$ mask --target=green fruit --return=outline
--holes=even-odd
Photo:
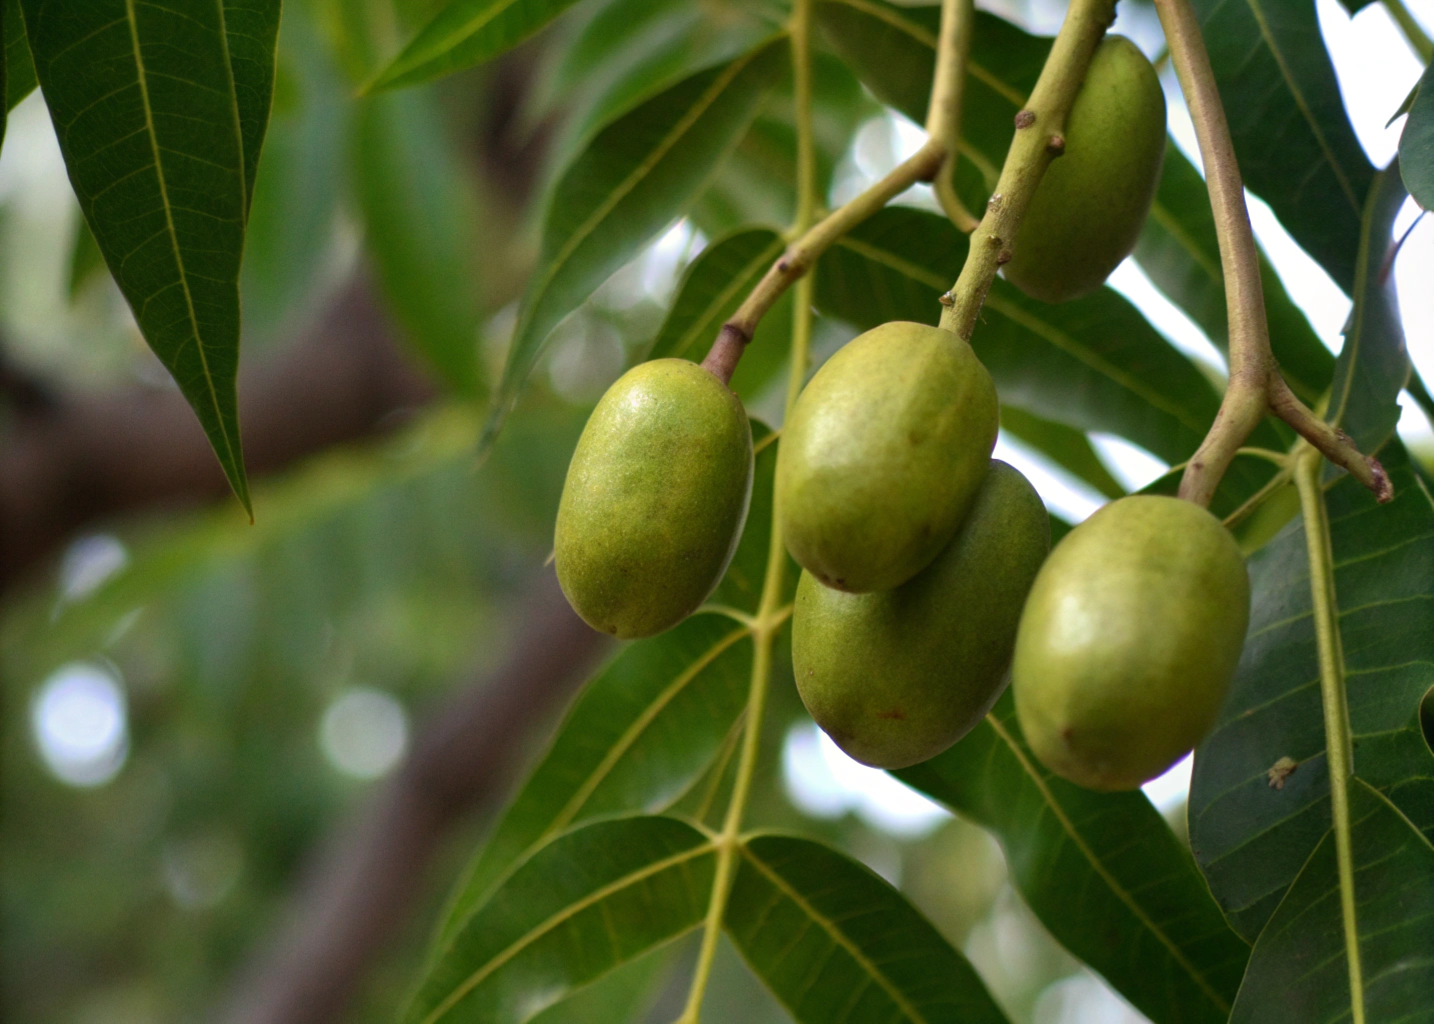
[[[1040,761],[1057,774],[1088,788],[1107,791],[1132,789],[1163,773],[1201,740],[1215,722],[1240,656],[1248,622],[1250,598],[1247,572],[1236,543],[1218,519],[1193,503],[1170,497],[1135,495],[1111,503],[1075,529],[1058,545],[1035,581],[1020,624],[1012,670],[1016,709],[1023,734]]]
[[[753,450],[750,426],[740,401],[720,380],[693,362],[670,358],[641,363],[623,375],[603,396],[587,422],[569,466],[556,522],[555,557],[558,580],[573,609],[593,627],[624,639],[653,635],[673,626],[692,613],[714,590],[734,554],[750,501],[753,472]]]
[[[851,592],[882,590],[900,585],[926,566],[950,540],[966,514],[985,475],[997,433],[999,408],[992,380],[968,344],[950,332],[917,323],[892,322],[865,332],[838,351],[806,385],[784,429],[776,468],[781,527],[789,550],[797,562],[828,586]]]
[[[1099,44],[1067,120],[1064,155],[1052,162],[1038,187],[1014,240],[1012,259],[1004,267],[1004,276],[1029,296],[1047,302],[1062,302],[1094,292],[1135,246],[1159,181],[1166,140],[1166,104],[1157,74],[1142,52],[1125,37],[1110,35]]]
[[[978,723],[1002,692],[1024,599],[1049,548],[1049,517],[1039,496],[1018,470],[994,460],[972,508],[956,536],[926,569],[897,589],[869,594],[849,594],[826,588],[804,571],[799,582],[793,615],[793,663],[798,689],[811,715],[842,749],[860,762],[884,768],[898,768],[924,761],[952,745]]]

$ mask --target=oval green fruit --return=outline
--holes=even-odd
[[[558,580],[573,609],[594,628],[625,639],[653,635],[673,626],[692,613],[716,587],[734,554],[751,499],[753,450],[750,425],[740,401],[720,380],[694,362],[670,358],[641,363],[616,381],[596,406],[579,440],[566,477],[556,522],[555,557]]]
[[[784,428],[776,470],[782,533],[793,558],[827,586],[858,593],[897,587],[926,566],[954,535],[984,478],[997,433],[999,405],[991,378],[968,344],[952,333],[917,323],[892,322],[867,331],[835,353],[806,386]]]
[[[1087,788],[1109,791],[1133,789],[1163,773],[1198,743],[1214,724],[1240,657],[1249,617],[1250,593],[1246,568],[1235,541],[1216,517],[1190,502],[1170,497],[1138,495],[1114,501],[1073,530],[1054,550],[1036,580],[1021,619],[1011,673],[1016,709],[1024,735],[1039,760],[1056,773]]]
[[[1111,34],[1099,44],[1067,120],[1064,154],[1050,165],[1038,187],[1014,240],[1012,259],[1003,267],[1004,276],[1029,296],[1045,302],[1062,302],[1094,292],[1134,247],[1158,186],[1166,141],[1166,107],[1158,76],[1144,54],[1129,39]]]
[[[952,745],[978,723],[1002,692],[1024,599],[1049,548],[1049,517],[1040,498],[1019,471],[994,460],[972,508],[956,536],[928,567],[896,590],[851,595],[825,587],[804,571],[799,582],[793,615],[793,663],[798,689],[811,715],[842,749],[858,761],[881,768],[898,768],[924,761]]]

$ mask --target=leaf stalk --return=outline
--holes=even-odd
[[[1388,477],[1377,460],[1363,454],[1341,430],[1319,418],[1294,394],[1282,376],[1270,348],[1258,253],[1244,198],[1243,183],[1217,84],[1196,16],[1187,0],[1155,0],[1173,63],[1195,127],[1216,226],[1227,300],[1230,376],[1223,402],[1207,436],[1186,466],[1178,495],[1207,508],[1232,460],[1267,413],[1277,415],[1334,464],[1346,469],[1384,503],[1394,496]]]
[[[1321,459],[1318,451],[1302,446],[1296,454],[1295,482],[1298,489],[1304,521],[1320,675],[1320,687],[1326,738],[1326,749],[1346,956],[1348,969],[1353,1024],[1365,1024],[1363,983],[1356,910],[1348,784],[1353,774],[1352,747],[1344,673],[1344,660],[1338,622],[1329,521],[1320,480]]]
[[[970,234],[978,224],[978,220],[968,211],[955,190],[954,177],[960,151],[960,130],[966,72],[974,27],[974,0],[943,0],[936,66],[926,128],[928,135],[942,146],[945,156],[933,182],[935,193],[944,212],[963,233]]]

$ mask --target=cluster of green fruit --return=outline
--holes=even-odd
[[[846,344],[806,384],[784,427],[776,469],[776,526],[802,571],[791,619],[796,684],[813,719],[854,759],[886,769],[913,765],[943,751],[977,725],[1012,679],[1020,724],[1037,758],[1058,774],[1096,790],[1130,789],[1165,771],[1212,726],[1239,657],[1248,618],[1249,586],[1243,559],[1225,527],[1203,508],[1175,498],[1136,495],[1114,502],[1074,529],[1051,554],[1049,516],[1024,475],[991,457],[998,431],[999,401],[990,376],[966,341],[939,328],[902,322],[879,326]],[[559,510],[555,550],[558,579],[575,610],[594,627],[623,638],[650,636],[683,621],[714,591],[734,554],[751,498],[754,453],[749,422],[735,394],[702,367],[676,358],[641,363],[615,383],[596,408],[574,453]],[[1068,154],[1038,190],[1006,274],[1034,297],[1059,302],[1096,288],[1132,247],[1151,200],[1164,150],[1164,101],[1153,69],[1132,43],[1112,36],[1099,47],[1069,119]]]

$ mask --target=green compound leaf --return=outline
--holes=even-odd
[[[865,1024],[1004,1024],[1007,1020],[972,967],[900,893],[866,867],[813,840],[783,835],[757,835],[743,842],[724,923],[738,950],[799,1024]]]
[[[570,993],[692,929],[704,919],[714,875],[715,847],[697,828],[672,818],[630,817],[598,822],[554,838],[519,866],[460,929],[453,933],[431,964],[404,1019],[411,1024],[476,1021],[486,1024],[521,1024]]]
[[[1434,64],[1423,73],[1409,110],[1409,115],[1402,132],[1399,147],[1399,160],[1406,188],[1424,210],[1434,209]]]
[[[1234,927],[1251,942],[1258,937],[1313,850],[1330,828],[1331,815],[1318,665],[1303,525],[1298,519],[1250,561],[1252,604],[1250,629],[1235,680],[1215,730],[1197,750],[1189,806],[1191,844],[1213,892]],[[1383,507],[1353,479],[1341,476],[1327,491],[1339,623],[1356,775],[1388,797],[1427,836],[1434,836],[1434,758],[1421,731],[1420,702],[1434,684],[1434,501],[1414,474],[1400,444],[1391,441],[1383,458],[1396,492],[1393,501]]]
[[[478,276],[473,260],[475,207],[466,187],[460,163],[447,138],[433,89],[416,89],[368,98],[359,104],[354,133],[352,176],[367,235],[367,247],[374,259],[385,296],[411,344],[457,395],[471,399],[481,395]]]
[[[1321,36],[1314,4],[1281,0],[1191,0],[1199,18],[1246,185],[1266,200],[1294,239],[1316,259],[1346,292],[1352,294],[1357,271],[1361,216],[1374,174],[1346,115],[1334,69]]]
[[[491,59],[509,50],[538,31],[574,4],[575,0],[450,0],[367,88],[369,92],[420,83]]]
[[[1039,919],[1064,946],[1105,977],[1121,994],[1155,1023],[1226,1021],[1250,950],[1227,926],[1189,855],[1148,799],[1140,792],[1105,794],[1089,791],[1053,775],[1037,761],[1022,737],[1009,690],[977,728],[943,755],[894,774],[997,835],[1015,884]]]
[[[182,11],[126,0],[95,0],[81,4],[50,0],[22,0],[34,61],[76,195],[103,254],[149,345],[174,378],[199,419],[238,498],[250,509],[237,416],[236,378],[240,337],[239,276],[248,203],[272,91],[278,0],[188,3]]]
[[[567,169],[556,186],[545,219],[540,257],[523,303],[482,447],[490,445],[544,350],[550,331],[699,196],[705,184],[749,128],[776,77],[788,65],[786,40],[780,38],[729,63],[692,76],[636,107],[600,132]]]
[[[1169,145],[1157,194],[1134,255],[1151,279],[1205,331],[1219,348],[1227,347],[1224,291],[1213,220],[1203,179],[1177,148]],[[895,7],[880,0],[822,0],[817,15],[832,45],[848,60],[864,82],[878,97],[923,124],[934,66],[939,9]],[[978,209],[995,184],[1014,132],[1013,120],[1036,81],[1050,48],[1050,40],[1031,36],[994,15],[977,12],[962,123],[962,164],[972,163],[971,177],[984,178],[985,190],[966,198],[972,209]],[[1324,392],[1332,374],[1333,358],[1319,340],[1269,264],[1262,257],[1262,274],[1272,346],[1295,391],[1313,403]]]
[[[1377,175],[1368,199],[1361,232],[1359,267],[1354,290],[1354,307],[1337,364],[1330,403],[1330,421],[1345,430],[1365,453],[1376,453],[1393,434],[1400,415],[1398,395],[1409,381],[1412,366],[1405,342],[1393,269],[1391,227],[1407,196],[1396,164]]]
[[[1357,777],[1350,784],[1351,839],[1364,1021],[1424,1024],[1434,1020],[1434,943],[1434,846],[1386,797]],[[1351,992],[1334,837],[1332,830],[1321,839],[1256,943],[1245,980],[1230,1019],[1233,1024],[1261,1024],[1275,1019],[1327,1024],[1351,1020]]]
[[[995,281],[971,342],[990,372],[1005,403],[1070,427],[1119,434],[1173,464],[1195,449],[1218,408],[1218,396],[1197,368],[1158,334],[1131,304],[1108,288],[1079,301],[1052,305],[1029,299],[1004,281]],[[816,280],[817,307],[865,330],[892,319],[934,323],[940,310],[939,297],[959,275],[967,251],[967,238],[943,217],[911,208],[891,207],[877,213],[834,245],[819,261]],[[919,264],[909,253],[921,253]]]
[[[699,613],[663,635],[630,644],[586,686],[555,734],[550,747],[509,806],[456,891],[440,931],[450,936],[512,865],[563,830],[605,814],[665,810],[699,779],[726,740],[746,704],[752,664],[751,628],[727,614]],[[777,437],[756,423],[757,467],[747,526],[735,557],[710,603],[753,615],[757,609],[769,545]]]

